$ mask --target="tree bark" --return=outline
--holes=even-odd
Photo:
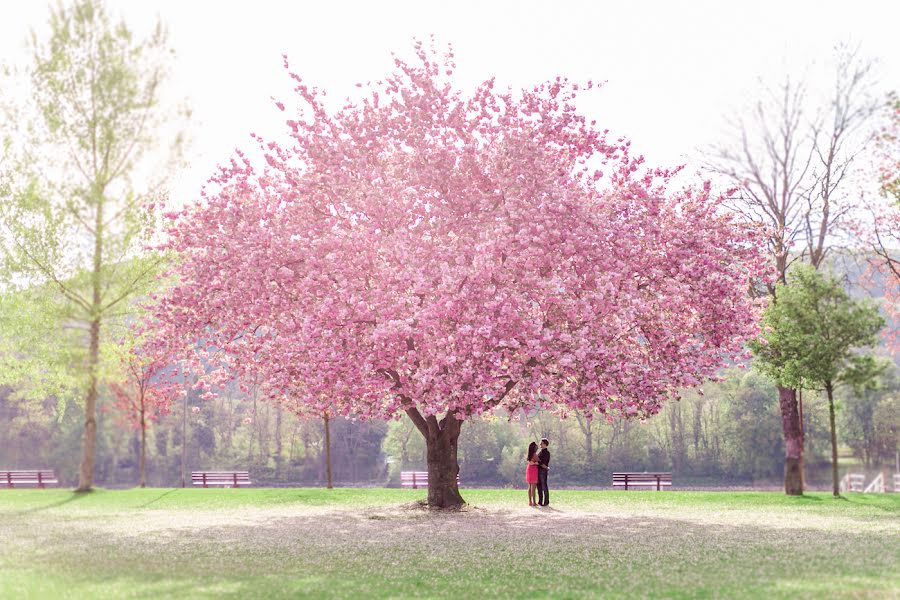
[[[458,457],[458,443],[462,422],[452,414],[448,414],[439,422],[434,415],[423,417],[416,408],[408,408],[406,412],[426,440],[426,458],[428,474],[428,490],[427,503],[430,508],[453,509],[460,509],[465,503],[459,492],[457,478],[459,472]]]
[[[93,484],[93,476],[95,456],[97,423],[96,422],[96,409],[98,389],[99,340],[100,336],[100,318],[94,318],[90,325],[90,341],[88,361],[89,377],[89,387],[85,403],[85,416],[82,460],[80,466],[78,492],[84,492],[91,491]]]
[[[779,400],[782,417],[783,432],[785,443],[784,487],[786,495],[803,495],[803,480],[802,476],[803,462],[803,442],[796,394],[796,390],[778,386]]]
[[[333,489],[333,481],[332,460],[331,451],[330,428],[330,420],[327,414],[323,416],[324,423],[325,443],[326,477],[327,489]]]
[[[451,416],[445,420],[446,425],[434,434],[426,437],[427,461],[429,478],[428,497],[428,506],[435,508],[458,508],[465,504],[459,492],[457,482],[457,476],[459,472],[458,459],[458,440],[461,429],[461,422]]]
[[[833,396],[833,389],[831,385],[827,385],[826,388],[829,406],[829,418],[832,456],[832,467],[833,493],[834,497],[840,497],[838,467],[838,454],[836,433],[835,410]]]

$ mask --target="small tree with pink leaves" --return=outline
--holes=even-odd
[[[748,288],[765,270],[757,233],[726,215],[708,188],[672,189],[670,171],[646,168],[624,140],[615,140],[576,110],[577,95],[592,88],[560,78],[517,93],[497,90],[492,78],[467,95],[452,85],[453,59],[416,46],[417,62],[395,59],[396,70],[383,80],[365,85],[362,99],[331,112],[322,93],[291,72],[302,108],[285,110],[290,144],[256,138],[265,161],[258,166],[243,153],[217,173],[198,206],[174,214],[168,247],[181,254],[176,284],[159,302],[160,337],[193,347],[199,339],[206,371],[222,365],[230,377],[263,382],[268,397],[292,402],[300,412],[374,418],[409,417],[426,440],[430,507],[458,507],[464,502],[457,488],[457,443],[465,419],[492,411],[558,407],[627,418],[651,417],[682,388],[696,386],[741,352],[743,342],[756,331],[757,311]]]
[[[140,432],[140,446],[139,471],[140,487],[146,487],[145,467],[146,463],[146,434],[148,427],[163,415],[168,413],[178,391],[166,378],[166,371],[171,369],[164,360],[148,358],[134,351],[129,351],[121,360],[124,376],[122,380],[110,384],[114,408],[120,417],[132,428]]]

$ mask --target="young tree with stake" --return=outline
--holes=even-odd
[[[140,432],[139,483],[140,487],[146,487],[146,433],[150,424],[157,421],[161,415],[167,414],[178,393],[180,386],[173,386],[166,381],[165,372],[171,368],[167,361],[145,357],[131,349],[121,358],[122,370],[125,376],[123,381],[110,383],[110,387],[113,397],[113,407],[129,426]]]

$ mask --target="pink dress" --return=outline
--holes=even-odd
[[[526,472],[525,477],[526,483],[531,484],[536,484],[538,481],[538,465],[529,463],[526,468]]]

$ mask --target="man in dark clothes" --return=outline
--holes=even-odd
[[[538,454],[538,481],[537,485],[538,499],[539,506],[547,506],[549,503],[549,493],[547,480],[550,460],[550,453],[548,449],[549,443],[549,439],[543,438],[540,443],[540,450]]]

